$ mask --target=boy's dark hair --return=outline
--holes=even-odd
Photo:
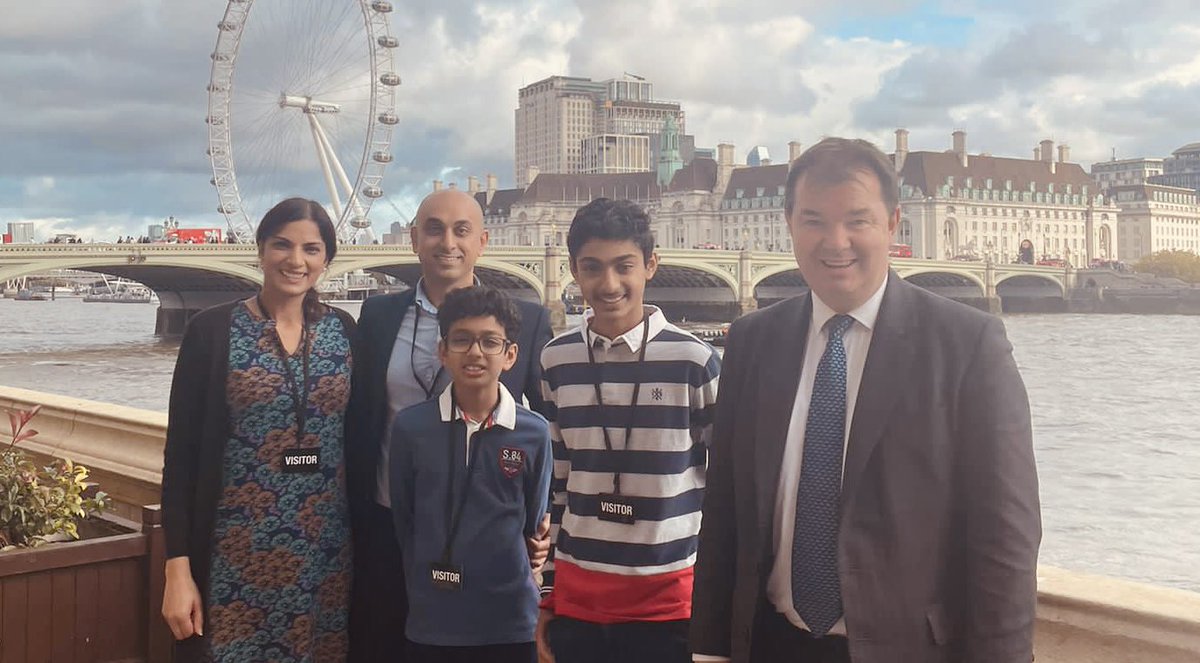
[[[567,237],[567,243],[570,260],[574,262],[585,243],[594,239],[619,241],[630,240],[641,248],[645,261],[649,260],[653,252],[655,243],[650,227],[650,219],[642,207],[630,200],[615,200],[607,198],[597,198],[579,209],[574,216]]]
[[[493,316],[504,329],[506,338],[511,341],[515,341],[519,334],[521,317],[519,311],[510,298],[501,291],[485,285],[478,285],[453,290],[448,293],[438,310],[438,321],[440,333],[443,339],[447,338],[454,323],[466,318]]]
[[[874,145],[866,140],[831,137],[824,139],[804,152],[790,167],[786,185],[784,206],[786,216],[790,218],[795,204],[796,186],[801,176],[810,173],[820,184],[836,185],[852,180],[860,170],[872,173],[878,178],[883,202],[889,215],[897,208],[899,195],[897,174],[891,159]]]

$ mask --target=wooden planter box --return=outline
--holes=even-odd
[[[0,553],[0,663],[89,663],[149,661],[157,662],[170,660],[171,636],[160,616],[163,580],[164,547],[158,506],[144,507],[139,531],[138,524],[105,517],[115,533],[88,539]]]

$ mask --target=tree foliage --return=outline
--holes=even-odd
[[[1200,283],[1200,256],[1189,251],[1177,250],[1163,250],[1143,257],[1136,263],[1135,270],[1139,272],[1148,273],[1161,277],[1172,277],[1191,283]]]

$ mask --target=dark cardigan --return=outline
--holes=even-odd
[[[223,460],[230,427],[226,388],[232,315],[241,300],[208,308],[195,315],[188,324],[181,344],[172,382],[162,477],[162,519],[168,557],[189,556],[192,574],[206,607],[215,518],[223,483]],[[338,315],[349,338],[353,354],[358,341],[356,324],[350,315],[339,309],[331,309]]]

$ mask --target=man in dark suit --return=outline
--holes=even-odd
[[[695,575],[691,639],[696,661],[907,663],[1026,663],[1031,660],[1036,596],[1036,560],[1041,528],[1028,400],[1000,320],[907,283],[888,267],[888,247],[899,218],[897,177],[889,158],[867,142],[832,138],[821,141],[793,162],[784,202],[798,266],[812,292],[745,316],[732,325],[726,346]]]
[[[415,288],[402,292],[371,297],[363,305],[359,320],[361,347],[355,349],[354,384],[347,416],[347,483],[350,500],[356,560],[351,615],[351,662],[404,661],[404,633],[407,603],[399,546],[395,536],[388,489],[386,449],[390,423],[399,410],[440,394],[450,382],[437,357],[438,326],[437,310],[448,291],[475,284],[474,265],[489,241],[481,209],[474,197],[455,189],[433,192],[422,201],[409,234],[421,266],[421,278]],[[532,410],[542,409],[540,352],[551,336],[548,312],[536,303],[516,301],[521,318],[517,363],[500,378],[515,399],[523,396]],[[549,539],[530,540],[530,557],[538,565],[548,555]]]

